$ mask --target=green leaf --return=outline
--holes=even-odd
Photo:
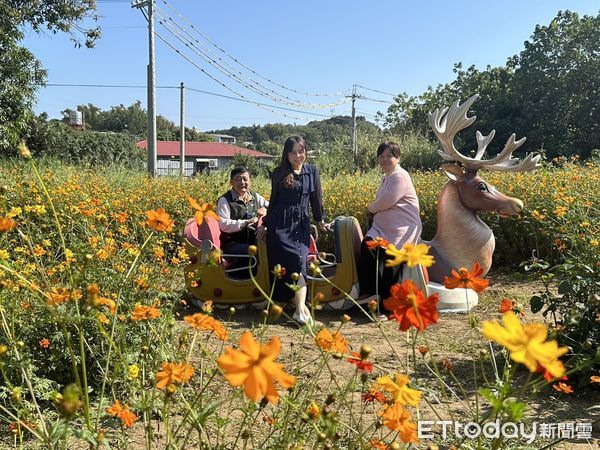
[[[573,292],[573,288],[572,284],[569,281],[565,280],[559,284],[558,289],[558,293],[561,294],[565,294]]]
[[[536,313],[540,311],[543,308],[544,304],[544,300],[539,296],[535,295],[530,298],[530,306],[532,313]]]

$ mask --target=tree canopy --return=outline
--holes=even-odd
[[[29,118],[37,89],[45,82],[46,74],[40,63],[30,51],[20,45],[25,27],[29,27],[36,32],[46,30],[52,33],[63,32],[68,33],[75,45],[81,46],[82,42],[88,47],[92,47],[101,34],[98,28],[83,26],[87,19],[95,21],[95,0],[0,0],[0,152],[15,146],[19,140]]]
[[[580,17],[576,12],[559,12],[547,27],[538,25],[530,39],[524,43],[524,51],[508,59],[505,67],[488,67],[482,71],[473,66],[464,71],[461,62],[455,65],[456,80],[433,88],[418,96],[398,95],[386,114],[386,127],[399,134],[413,129],[423,133],[429,132],[427,113],[439,107],[448,106],[457,99],[463,101],[476,93],[481,96],[471,109],[478,119],[476,124],[461,134],[462,140],[456,145],[465,152],[475,147],[474,135],[477,128],[485,134],[496,128],[497,134],[487,150],[492,154],[500,150],[511,133],[516,133],[518,138],[526,135],[527,141],[520,151],[527,152],[543,149],[548,157],[577,154],[584,158],[589,157],[593,149],[600,149],[600,55],[598,44],[600,40],[600,15]]]

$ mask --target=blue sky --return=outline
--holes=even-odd
[[[252,104],[187,90],[186,98],[186,125],[204,131],[228,127],[279,122],[302,124],[331,115],[350,114],[350,102],[331,107],[306,109],[295,105],[326,104],[343,100],[355,84],[388,93],[418,95],[430,86],[453,81],[453,63],[462,62],[465,68],[473,64],[479,68],[504,65],[508,57],[520,52],[538,24],[546,25],[562,10],[568,9],[583,14],[598,14],[598,2],[588,0],[488,1],[460,0],[444,1],[427,0],[417,1],[386,0],[363,2],[348,0],[309,0],[296,2],[212,0],[156,0],[160,16],[174,20],[169,31],[157,23],[155,30],[196,64],[190,63],[157,37],[156,42],[156,76],[158,86],[179,86],[180,82],[191,88],[233,97],[238,96],[201,72],[201,68],[249,100],[298,110],[273,112]],[[103,35],[94,49],[75,48],[66,35],[27,33],[24,43],[42,62],[48,73],[48,84],[145,85],[148,56],[148,36],[145,17],[126,0],[97,0]],[[47,112],[50,117],[60,117],[60,111],[88,102],[105,109],[118,104],[130,105],[138,99],[146,107],[146,91],[142,88],[101,88],[48,86],[39,91],[36,112]],[[179,41],[191,38],[198,48],[213,57],[220,56],[226,70],[242,70],[247,84],[248,77],[264,86],[271,97],[277,95],[278,102],[254,93],[212,67]],[[159,89],[157,93],[157,112],[179,124],[179,90]],[[330,97],[305,96],[269,83],[236,64],[227,55],[236,58],[258,74],[290,89],[307,93],[343,93]],[[357,100],[357,111],[369,117],[387,109],[387,103]],[[391,96],[359,88],[359,95],[391,102]],[[228,53],[223,53],[194,31],[199,31]]]

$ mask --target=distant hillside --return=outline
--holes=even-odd
[[[251,142],[251,148],[271,154],[279,154],[285,141],[290,135],[301,135],[305,140],[309,149],[315,149],[326,143],[330,143],[344,135],[351,136],[352,118],[348,116],[337,116],[328,119],[310,122],[306,125],[294,125],[277,123],[273,124],[238,127],[209,131],[210,134],[224,134],[235,136],[237,140],[237,144],[241,146],[245,142]],[[365,133],[378,135],[382,132],[379,126],[366,120],[362,117],[357,117],[357,126],[359,134]]]

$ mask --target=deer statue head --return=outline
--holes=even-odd
[[[455,268],[464,267],[470,268],[474,262],[479,262],[486,274],[490,267],[495,244],[493,233],[486,224],[477,217],[477,211],[487,211],[496,212],[502,216],[512,216],[517,214],[524,208],[521,200],[504,195],[477,174],[480,169],[500,171],[530,171],[540,167],[540,155],[528,154],[521,162],[516,158],[512,158],[512,153],[526,141],[524,137],[517,141],[514,133],[509,137],[503,149],[495,158],[483,159],[487,147],[495,135],[494,129],[485,137],[477,130],[476,137],[478,146],[474,157],[466,156],[457,151],[454,145],[454,138],[459,131],[469,126],[476,120],[475,116],[467,117],[468,110],[479,96],[475,95],[462,104],[457,101],[449,108],[437,109],[428,115],[430,124],[442,147],[438,152],[445,161],[453,161],[459,164],[443,164],[442,168],[449,180],[438,197],[437,226],[437,234],[430,243],[436,263],[431,269],[429,274],[432,281],[439,282]]]

